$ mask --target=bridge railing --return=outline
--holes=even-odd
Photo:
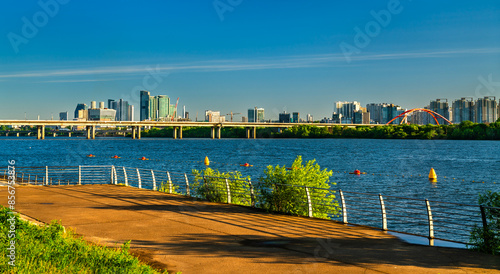
[[[474,205],[391,196],[385,196],[378,194],[343,191],[339,189],[307,187],[300,185],[278,184],[271,185],[262,182],[240,179],[204,176],[159,170],[113,166],[54,166],[50,167],[16,167],[16,183],[43,185],[110,184],[118,184],[205,199],[216,202],[235,204],[271,210],[277,210],[284,213],[314,217],[327,218],[347,224],[363,225],[383,230],[425,237],[433,244],[435,240],[441,240],[469,244],[470,232],[476,228],[490,228],[485,211],[500,218],[500,208],[496,208]],[[0,177],[7,179],[8,173],[6,168],[0,168]],[[498,236],[500,231],[493,231]],[[271,193],[276,199],[270,198]]]

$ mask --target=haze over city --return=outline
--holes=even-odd
[[[437,98],[456,99],[462,97],[500,96],[500,13],[497,1],[470,2],[466,1],[363,1],[347,2],[331,1],[272,3],[265,1],[199,1],[183,2],[155,1],[135,2],[122,5],[92,1],[53,1],[11,3],[2,13],[0,52],[0,89],[2,93],[0,115],[2,119],[27,119],[56,119],[59,112],[73,112],[76,104],[122,98],[139,108],[139,90],[146,89],[157,95],[167,95],[173,100],[180,96],[179,108],[185,105],[192,117],[209,109],[227,113],[231,111],[244,113],[255,105],[266,109],[266,117],[277,119],[279,111],[297,111],[304,115],[310,113],[317,119],[331,116],[335,101],[357,101],[364,105],[371,103],[394,103],[406,108],[424,107]],[[135,119],[139,121],[139,112],[135,111]]]

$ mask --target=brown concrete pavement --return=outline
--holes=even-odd
[[[185,197],[126,187],[107,185],[90,186],[25,186],[17,188],[16,205],[18,212],[48,224],[52,220],[62,220],[63,226],[72,228],[79,234],[84,235],[87,239],[105,244],[120,244],[131,239],[133,252],[156,266],[185,273],[368,273],[376,272],[393,273],[471,273],[500,272],[500,258],[459,249],[431,247],[408,244],[380,231],[345,225],[329,221],[264,213],[250,208],[198,201]],[[6,206],[7,196],[5,187],[0,187],[1,204]]]

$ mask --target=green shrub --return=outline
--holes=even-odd
[[[485,206],[484,210],[487,223],[487,228],[475,226],[472,231],[469,242],[470,242],[469,248],[475,250],[486,253],[493,254],[500,254],[500,192],[493,192],[489,191],[479,195],[479,204]],[[490,207],[496,207],[494,208],[488,208]]]
[[[307,199],[306,188],[307,186],[313,203],[312,209],[313,213],[313,217],[330,219],[333,215],[338,215],[339,211],[339,206],[337,201],[335,200],[334,191],[326,190],[330,188],[329,179],[333,172],[326,169],[321,170],[319,165],[313,160],[308,161],[304,166],[302,163],[302,157],[298,156],[293,163],[289,170],[284,166],[268,166],[261,184],[255,186],[261,195],[261,199],[259,202],[263,208],[272,211],[285,213],[295,215],[308,216],[308,204]]]
[[[231,196],[231,204],[250,205],[251,200],[250,196],[249,185],[247,182],[250,178],[249,176],[243,178],[241,173],[237,171],[223,173],[207,167],[205,170],[192,170],[193,175],[195,176],[194,181],[191,186],[192,191],[192,195],[197,196],[203,199],[214,202],[219,202],[228,203],[226,180],[228,180]]]

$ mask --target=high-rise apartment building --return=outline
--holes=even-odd
[[[441,115],[448,120],[450,119],[450,110],[449,105],[447,99],[445,99],[442,101],[443,99],[437,99],[433,101],[430,101],[429,109]],[[447,122],[440,117],[436,117],[440,125],[441,124],[445,124]],[[435,124],[436,123],[434,119],[432,121],[431,119],[431,124]]]
[[[300,122],[300,118],[299,114],[300,116],[299,112],[293,112],[292,115],[292,122],[294,123],[298,123]]]
[[[314,122],[313,116],[311,114],[307,114],[306,118],[307,122],[311,123]]]
[[[371,103],[366,105],[366,110],[369,114],[370,119],[370,123],[381,124],[385,124],[405,111],[406,110],[397,105],[384,103]],[[401,122],[402,118],[398,118],[391,124],[397,124]]]
[[[474,112],[474,108],[475,104],[472,97],[463,97],[465,98],[458,99],[452,102],[452,122],[456,124],[458,124],[464,121],[474,121],[475,116]]]
[[[382,106],[384,104],[373,103],[371,103],[366,105],[367,112],[371,113],[370,114],[370,122],[374,123],[375,124],[382,124],[381,112]]]
[[[361,108],[360,103],[356,101],[350,102],[343,102],[339,101],[335,103],[334,112],[342,115],[342,123],[352,123],[354,114],[354,112],[359,110]]]
[[[474,109],[475,115],[475,121],[473,122],[482,123],[491,123],[495,122],[498,118],[498,103],[496,102],[496,98],[493,96],[487,96],[483,98],[478,98],[476,101]]]
[[[366,111],[368,110],[366,108],[362,108],[359,110],[354,112],[353,121],[354,124],[370,124],[370,113]]]
[[[248,109],[248,122],[264,122],[265,118],[264,113],[264,108],[259,108],[255,107],[252,109]]]

